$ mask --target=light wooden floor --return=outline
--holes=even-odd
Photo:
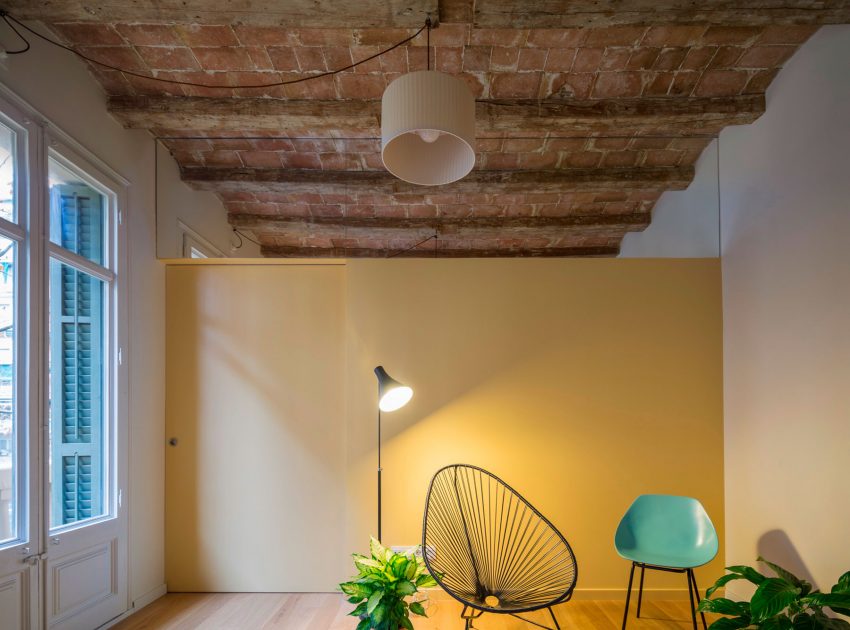
[[[347,615],[352,607],[338,594],[220,593],[203,594],[173,593],[165,596],[114,627],[119,630],[164,629],[219,629],[354,630],[357,620]],[[624,603],[615,601],[572,601],[554,608],[563,630],[574,628],[608,630],[620,630]],[[628,626],[631,630],[666,630],[692,628],[687,601],[644,601],[641,620],[634,619],[635,600]],[[463,630],[463,624],[459,619],[460,606],[452,600],[439,598],[429,602],[429,619],[414,618],[415,630]],[[486,614],[474,624],[481,630],[535,630],[532,626],[508,616]],[[548,613],[538,611],[527,615],[534,620],[550,624]]]

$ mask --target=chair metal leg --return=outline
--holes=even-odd
[[[690,579],[693,585],[693,589],[695,594],[696,600],[698,605],[701,599],[700,592],[698,588],[696,580],[694,571],[690,569]],[[702,623],[704,630],[707,630],[707,624],[704,612],[700,612]]]
[[[549,607],[548,609],[557,630],[561,630],[561,628],[559,624],[552,608],[553,607]]]
[[[645,565],[641,565],[641,572],[639,589],[639,593],[637,609],[637,618],[640,618],[641,609],[642,601],[642,596],[644,584]]]
[[[461,612],[461,618],[466,622],[465,630],[474,630],[473,621],[479,618],[483,613],[483,611],[475,609],[465,604]]]
[[[630,598],[633,584],[634,574],[636,566],[636,563],[633,562],[631,568],[626,600],[623,621],[622,630],[626,630],[627,620],[630,602]]]
[[[691,569],[686,570],[688,582],[688,589],[690,604],[693,625],[693,629],[697,630],[696,610],[694,600],[694,596],[693,591],[691,587]]]

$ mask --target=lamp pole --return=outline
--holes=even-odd
[[[382,539],[382,479],[381,456],[381,411],[379,406],[378,411],[378,445],[377,486],[377,537],[380,542]],[[379,398],[380,396],[380,386],[379,388]]]
[[[378,401],[377,452],[378,456],[377,477],[377,510],[378,514],[377,533],[378,540],[382,541],[382,477],[381,454],[381,411],[394,411],[406,405],[413,395],[413,389],[400,383],[388,375],[382,366],[377,366],[374,371],[378,380]]]

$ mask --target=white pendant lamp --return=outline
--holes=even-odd
[[[461,179],[471,171],[475,162],[474,142],[475,134],[475,100],[464,80],[437,71],[425,70],[403,75],[392,82],[384,92],[382,102],[382,159],[387,170],[397,177],[409,183],[428,186],[447,184]]]

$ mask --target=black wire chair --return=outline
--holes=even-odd
[[[535,626],[549,628],[518,614],[547,608],[556,628],[561,629],[552,607],[571,598],[577,579],[577,563],[571,548],[562,534],[526,500],[498,477],[478,467],[456,464],[439,469],[431,481],[426,500],[422,548],[426,565],[440,586],[463,605],[461,616],[465,621],[467,630],[473,628],[472,622],[484,613],[509,614]]]

